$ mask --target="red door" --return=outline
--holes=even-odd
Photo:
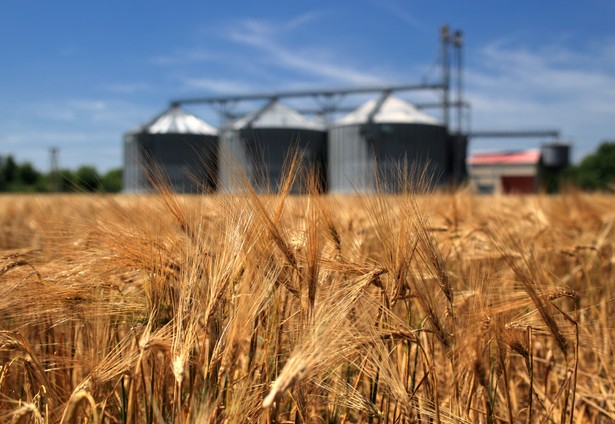
[[[533,176],[502,176],[501,178],[502,188],[504,193],[513,194],[530,194],[535,193],[536,189],[536,178]]]

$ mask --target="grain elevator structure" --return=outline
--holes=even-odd
[[[147,192],[152,191],[155,179],[177,193],[193,193],[214,191],[217,187],[218,175],[218,139],[217,130],[197,117],[184,111],[178,106],[174,105],[149,122],[127,132],[123,137],[124,157],[123,190],[130,193]]]
[[[450,165],[452,152],[447,129],[441,122],[398,97],[386,93],[382,96],[368,101],[352,112],[337,121],[329,130],[329,190],[334,193],[371,192],[377,191],[398,192],[404,189],[411,180],[415,181],[422,174],[427,176],[422,183],[440,185],[447,183],[452,172]]]
[[[223,190],[233,191],[241,186],[241,175],[245,174],[252,186],[260,193],[275,192],[280,188],[285,175],[285,169],[294,154],[298,155],[300,167],[297,180],[292,189],[294,193],[305,192],[307,172],[311,172],[318,178],[320,187],[326,188],[326,132],[323,125],[302,115],[295,110],[275,100],[270,100],[264,106],[238,119],[232,121],[221,130],[220,161],[220,185]]]
[[[406,190],[458,187],[467,182],[468,168],[466,161],[469,140],[478,137],[533,137],[545,135],[559,136],[559,132],[552,130],[514,131],[470,131],[470,104],[463,99],[462,33],[443,26],[440,32],[440,71],[435,83],[424,77],[419,84],[369,86],[315,90],[311,89],[175,99],[168,110],[148,124],[127,133],[124,137],[125,164],[124,191],[148,191],[150,186],[142,165],[151,160],[166,176],[172,189],[179,192],[242,191],[247,183],[259,193],[277,192],[285,174],[285,165],[295,153],[302,161],[292,193],[302,193],[306,186],[304,177],[310,172],[315,176],[321,190],[336,193],[400,192]],[[208,106],[219,114],[219,132],[195,116],[183,112],[180,107],[187,105]],[[560,171],[564,149],[556,144],[544,152],[545,168],[555,174]],[[428,109],[441,111],[434,115]],[[427,95],[414,96],[415,91]]]

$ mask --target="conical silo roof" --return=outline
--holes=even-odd
[[[389,96],[382,102],[378,99],[373,99],[368,101],[336,122],[338,126],[362,124],[370,122],[370,116],[372,123],[389,123],[442,125],[437,119],[421,111],[411,104],[395,96]]]
[[[178,106],[173,106],[161,114],[148,123],[129,131],[129,133],[169,134],[181,134],[208,135],[212,136],[217,135],[218,131],[216,129],[194,115],[184,111]]]
[[[236,130],[246,128],[285,128],[315,130],[324,130],[324,127],[318,123],[307,118],[295,110],[278,102],[272,102],[264,107],[245,116],[232,123],[232,128]]]

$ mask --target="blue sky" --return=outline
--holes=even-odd
[[[18,161],[29,161],[44,172],[49,169],[48,151],[51,146],[60,148],[60,166],[74,168],[87,163],[103,171],[122,165],[122,134],[164,110],[172,98],[290,90],[415,83],[423,81],[437,82],[438,30],[443,23],[464,31],[466,99],[472,103],[472,128],[477,129],[520,129],[557,128],[572,145],[575,160],[594,150],[601,140],[615,139],[615,2],[609,1],[406,1],[398,0],[314,1],[126,1],[32,1],[0,0],[0,154],[14,154]],[[540,146],[541,139],[473,139],[469,150],[530,148]],[[207,106],[191,106],[185,109],[218,126],[218,113]],[[408,94],[410,101],[437,100],[435,93]],[[344,102],[357,105],[367,97],[353,97]]]

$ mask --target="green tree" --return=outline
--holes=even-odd
[[[63,169],[58,171],[59,181],[58,188],[60,192],[72,192],[78,189],[77,179],[74,172],[68,169]]]
[[[100,186],[100,177],[97,171],[94,167],[90,166],[80,166],[75,173],[75,182],[78,188],[87,192],[94,192],[99,190]]]
[[[122,190],[122,168],[113,169],[101,176],[94,166],[81,166],[75,171],[67,169],[45,173],[39,172],[30,162],[18,163],[11,155],[5,156],[0,155],[0,192],[48,192],[52,191],[67,192],[83,191],[88,192],[103,192],[114,193]]]
[[[40,179],[41,175],[32,165],[31,163],[27,162],[22,164],[18,168],[18,173],[19,179],[23,185],[28,186],[33,186]]]
[[[570,170],[570,178],[573,183],[579,187],[588,190],[605,190],[611,188],[615,183],[615,141],[608,141],[601,144],[596,151],[596,152],[585,157],[578,166],[574,167]]]
[[[0,156],[0,192],[6,191],[7,185],[6,177],[5,172],[5,164],[6,160],[7,159],[2,156]]]
[[[9,155],[4,162],[3,171],[4,171],[5,181],[8,183],[14,182],[17,176],[18,167],[12,155]]]
[[[45,176],[34,168],[32,164],[28,162],[19,164],[14,160],[13,156],[10,155],[5,157],[0,156],[0,191],[17,192],[38,192],[47,190]]]
[[[0,191],[5,191],[10,190],[11,186],[15,179],[17,167],[13,157],[9,155],[10,156],[0,156]]]
[[[116,193],[121,191],[122,187],[122,177],[123,173],[121,168],[117,168],[109,171],[101,177],[101,187],[102,191],[109,193]]]

